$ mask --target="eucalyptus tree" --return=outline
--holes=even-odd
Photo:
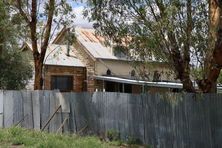
[[[70,4],[68,4],[66,0],[12,0],[7,2],[11,5],[12,14],[15,15],[19,15],[23,20],[26,27],[27,28],[25,28],[28,33],[26,37],[27,40],[31,42],[33,55],[35,72],[34,89],[42,89],[43,83],[43,74],[42,76],[43,68],[43,63],[48,45],[49,44],[52,37],[57,29],[62,25],[67,25],[71,23],[72,23],[72,17],[73,19],[74,15],[72,12],[72,8]]]
[[[112,40],[115,44],[123,46],[129,49],[135,60],[139,59],[145,62],[150,59],[147,57],[154,56],[157,60],[166,61],[171,66],[176,76],[183,84],[183,89],[188,92],[196,92],[192,81],[198,77],[193,74],[193,71],[201,71],[201,77],[197,78],[202,79],[207,79],[211,63],[212,52],[214,48],[215,41],[218,37],[215,33],[217,26],[212,21],[213,13],[213,9],[220,10],[219,1],[215,0],[208,1],[206,0],[201,1],[195,0],[102,0],[94,0],[92,1],[88,1],[88,7],[85,12],[94,23],[94,28],[96,28],[97,32],[107,37],[107,39]],[[213,82],[211,83],[210,88],[204,90],[204,88],[209,81],[216,81],[214,76],[214,79],[210,79],[204,83],[206,81],[198,81],[201,87],[200,87],[204,92],[208,92],[212,89]],[[127,38],[129,41],[123,41],[123,38]],[[213,1],[214,7],[211,6]]]
[[[222,21],[222,1],[218,0],[209,0],[209,7],[210,5],[209,14],[209,23],[210,27],[209,32],[209,50],[208,57],[205,59],[208,59],[206,63],[210,63],[207,66],[208,70],[207,73],[207,77],[199,82],[199,85],[203,92],[209,92],[211,91],[213,86],[215,86],[215,85],[220,74],[220,73],[222,66]]]

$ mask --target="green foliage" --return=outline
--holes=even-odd
[[[144,61],[140,63],[145,66],[137,71],[144,71],[143,68],[149,71],[149,67],[145,67],[147,63],[149,63],[151,59],[150,57],[154,56],[156,60],[160,61],[167,62],[176,75],[176,78],[182,79],[185,72],[190,76],[191,64],[196,69],[204,66],[205,57],[208,49],[209,33],[209,9],[208,1],[186,1],[182,0],[158,1],[140,0],[136,1],[120,0],[96,0],[92,1],[88,1],[88,8],[86,9],[84,14],[89,17],[90,20],[94,21],[94,27],[98,33],[103,35],[116,44],[122,44],[122,40],[127,37],[130,37],[127,43],[123,45],[130,49],[131,58],[135,61]],[[137,62],[135,67],[139,67]]]
[[[24,89],[28,81],[32,76],[32,67],[29,62],[24,56],[21,52],[17,52],[13,51],[15,52],[4,52],[0,58],[0,65],[1,69],[0,74],[0,89],[9,89],[11,90],[16,89]]]
[[[1,31],[0,38],[0,85],[0,89],[23,89],[27,83],[27,80],[31,78],[32,74],[32,68],[24,55],[23,54],[15,50],[18,50],[18,46],[17,33],[16,27],[13,24],[11,19],[10,18],[9,12],[8,5],[7,5],[1,1],[0,2],[0,33]]]
[[[115,141],[120,140],[120,133],[117,131],[113,129],[109,130],[108,130],[106,134],[107,138],[111,141]]]
[[[222,84],[222,71],[221,71],[219,76],[217,80],[218,83],[221,84]]]
[[[128,136],[127,143],[130,145],[135,145],[133,144],[141,145],[142,143],[142,141],[140,139],[136,138],[130,136],[129,138]]]
[[[53,18],[53,22],[52,20],[50,35],[49,42],[52,41],[53,37],[54,37],[56,32],[65,26],[69,26],[73,25],[75,15],[72,9],[71,2],[67,0],[55,0],[55,4],[52,8],[54,9]],[[37,9],[38,11],[36,12],[37,18],[36,27],[36,37],[39,43],[44,41],[45,37],[44,35],[47,29],[46,30],[47,24],[47,19],[49,18],[48,13],[50,7],[49,5],[49,1],[45,1],[39,2],[37,0],[38,6],[37,4]],[[9,11],[10,10],[14,12],[12,16],[11,17],[14,25],[18,30],[22,30],[19,33],[20,38],[26,41],[30,41],[31,40],[30,33],[31,32],[29,24],[24,18],[19,11],[18,5],[14,5],[16,4],[14,3],[7,2],[10,7]],[[24,1],[20,1],[21,8],[23,9],[25,14],[23,14],[29,18],[30,13],[26,11],[28,7],[29,8],[31,9],[31,4],[33,0],[28,0]],[[74,1],[72,1],[72,3],[77,3]]]
[[[203,75],[203,70],[200,68],[195,68],[197,69],[192,69],[191,73],[193,76],[194,77],[197,79],[201,79]]]
[[[132,37],[132,41],[128,43],[135,51],[140,56],[152,54],[164,60],[168,60],[169,54],[166,50],[171,50],[170,47],[173,43],[168,40],[168,33],[172,32],[176,39],[175,45],[176,44],[182,49],[185,44],[187,44],[186,38],[187,15],[187,2],[179,0],[169,1],[151,1],[143,0],[135,1],[117,0],[113,1],[107,0],[102,1],[100,0],[93,1],[88,1],[89,9],[86,9],[85,15],[91,14],[90,19],[95,21],[94,26],[100,33],[108,37],[117,43],[121,44],[122,38],[128,36]],[[206,18],[208,14],[208,5],[207,1],[196,2],[192,2],[192,9],[196,10],[192,12],[192,21],[193,27],[192,34],[190,43],[194,50],[207,49],[207,37],[208,21]],[[163,10],[159,10],[162,8]]]
[[[25,147],[29,147],[50,148],[67,148],[71,147],[82,148],[101,148],[118,147],[110,144],[113,144],[101,142],[98,138],[94,137],[82,137],[74,135],[68,135],[54,134],[42,132],[39,132],[31,130],[23,129],[19,127],[11,127],[13,128],[5,129],[0,129],[0,143],[1,147],[11,147],[14,145]]]
[[[116,141],[110,141],[110,144],[116,146],[121,146],[124,142],[122,140],[118,140]]]
[[[16,28],[22,28],[19,30],[25,30],[21,32],[20,40],[31,42],[32,46],[33,55],[39,55],[37,56],[33,56],[35,72],[35,80],[34,89],[42,89],[43,85],[42,80],[45,80],[41,77],[43,76],[42,72],[43,67],[43,63],[46,53],[48,45],[52,40],[56,32],[62,28],[60,27],[68,26],[72,25],[73,19],[75,16],[71,6],[70,1],[66,0],[48,0],[44,1],[36,0],[21,0],[16,2],[12,1],[4,1],[9,7],[9,9],[14,13],[11,13],[12,19],[15,24]],[[21,25],[16,24],[16,20],[20,18]],[[32,12],[32,15],[29,14]]]
[[[203,78],[204,73],[203,69],[199,68],[196,68],[191,70],[191,75],[197,80],[199,80]],[[222,84],[222,71],[221,71],[217,80],[218,85],[219,84]]]

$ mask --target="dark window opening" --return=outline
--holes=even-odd
[[[158,82],[161,81],[161,75],[158,71],[154,71],[153,80],[154,82]]]
[[[66,92],[74,90],[73,89],[73,76],[51,76],[51,88],[52,90],[57,89],[58,89],[62,92]]]
[[[117,92],[128,93],[132,93],[132,85],[130,84],[119,83],[107,81],[106,80],[105,87],[106,92]]]
[[[116,83],[115,82],[111,82],[107,81],[105,86],[105,90],[108,92],[116,92]]]
[[[132,85],[130,84],[124,84],[124,93],[132,93]]]
[[[136,74],[135,70],[132,70],[131,72],[131,76],[134,77]]]
[[[110,75],[109,76],[111,75],[111,70],[109,68],[106,73],[106,75]]]
[[[175,93],[181,92],[182,89],[177,88],[173,88],[172,87],[171,92],[177,92]]]

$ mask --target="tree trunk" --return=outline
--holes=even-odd
[[[183,62],[181,66],[183,67],[182,75],[181,80],[183,84],[183,89],[187,91],[188,92],[195,92],[195,89],[191,80],[190,75],[190,50],[191,34],[193,29],[192,20],[192,4],[191,0],[187,0],[187,18],[186,35],[186,41],[183,50],[182,58],[183,56]]]
[[[220,12],[218,8],[217,3],[215,0],[209,0],[209,32],[208,47],[204,61],[204,67],[203,78],[206,79],[210,72],[211,67],[211,63],[213,56],[213,51],[215,47],[215,43],[217,38],[217,33],[216,35],[218,25],[219,23],[219,14]],[[212,86],[209,92],[214,93],[216,93],[217,89],[216,85],[218,84],[215,82],[213,83],[212,81]]]
[[[43,69],[43,65],[40,59],[36,59],[35,62],[35,70],[34,85],[34,90],[42,90],[43,88],[43,75],[42,71]]]
[[[213,86],[214,88],[217,83],[217,78],[219,77],[220,71],[222,67],[222,57],[221,59],[222,55],[222,28],[218,30],[217,41],[215,44],[215,47],[213,53],[213,58],[211,62],[210,72],[209,73],[207,79],[201,81],[199,84],[200,87],[204,93],[210,93],[212,89]]]
[[[202,90],[205,93],[216,92],[217,78],[219,77],[220,71],[222,67],[222,25],[222,1],[212,0],[210,0],[210,25],[213,25],[211,26],[210,27],[210,36],[213,42],[215,37],[216,40],[210,64],[209,73],[207,74],[207,78],[199,82],[199,86]],[[217,29],[219,31],[214,31]]]

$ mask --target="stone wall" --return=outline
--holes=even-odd
[[[96,83],[93,77],[95,74],[95,59],[92,58],[89,53],[87,53],[83,46],[78,42],[75,42],[73,45],[75,48],[74,52],[77,57],[86,67],[86,71],[87,85],[87,91],[90,92],[94,92],[95,90],[95,83]]]

